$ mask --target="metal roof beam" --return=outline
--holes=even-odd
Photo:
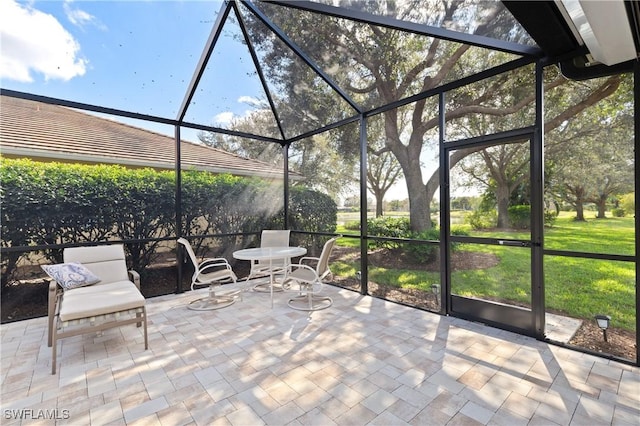
[[[543,52],[540,48],[496,39],[485,36],[463,33],[439,27],[404,21],[389,17],[379,16],[373,14],[307,1],[275,1],[271,3],[286,7],[299,9],[331,16],[367,23],[409,32],[416,34],[433,37],[445,40],[521,55],[534,56],[538,57],[543,56]]]
[[[57,98],[17,91],[9,89],[0,88],[0,95],[35,101],[47,104],[56,105],[82,110],[141,120],[170,125],[176,125],[180,124],[176,120],[163,117],[155,116],[144,114],[90,104],[66,100]]]
[[[238,6],[234,4],[234,11],[238,20],[239,25],[248,48],[253,62],[263,88],[267,97],[268,102],[273,113],[280,133],[283,139],[286,139],[286,135],[280,119],[268,85],[258,58],[247,31],[246,26],[238,9]]]
[[[217,41],[221,33],[224,24],[230,11],[231,4],[226,2],[222,6],[216,20],[199,61],[193,75],[180,108],[178,112],[177,119],[178,122],[182,122],[186,114],[186,112],[193,97]]]
[[[269,18],[249,0],[242,0],[243,5],[246,7],[272,31],[282,41],[299,57],[310,67],[337,93],[356,111],[360,113],[362,112],[360,107],[356,102],[351,99],[349,95],[340,88],[337,83],[318,66],[314,61],[277,26],[271,22]],[[289,5],[294,5],[292,1]]]

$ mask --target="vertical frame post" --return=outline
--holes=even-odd
[[[636,60],[634,64],[634,69],[633,78],[634,82],[633,86],[634,94],[634,143],[635,193],[635,277],[636,301],[635,306],[636,328],[636,365],[640,367],[640,351],[638,348],[638,342],[640,342],[640,267],[638,260],[640,253],[640,217],[638,213],[639,209],[640,197],[639,191],[640,187],[640,170],[638,161],[640,148],[640,60]]]
[[[531,252],[531,276],[533,329],[537,339],[545,339],[545,297],[543,260],[544,256],[543,250],[544,246],[544,77],[544,68],[541,61],[537,61],[535,69],[535,122],[533,139],[530,143],[531,225],[531,237],[532,241]]]
[[[446,135],[446,103],[445,92],[439,93],[439,168],[440,190],[440,275],[441,279],[440,300],[440,313],[447,314],[451,312],[451,282],[450,259],[450,197],[449,174],[449,161],[448,150],[445,149]]]
[[[282,145],[283,159],[283,180],[284,186],[283,190],[284,202],[283,206],[284,214],[283,221],[284,221],[283,225],[285,230],[290,229],[289,212],[289,199],[290,195],[289,178],[289,143]]]
[[[181,162],[181,138],[180,125],[176,125],[175,128],[175,208],[175,222],[176,238],[182,237],[182,195]],[[176,250],[177,272],[176,293],[182,293],[182,268],[184,256],[184,251],[181,244],[177,244]]]
[[[360,113],[360,213],[361,235],[360,239],[361,251],[361,260],[360,291],[365,296],[368,292],[368,246],[367,207],[367,128],[366,117]]]

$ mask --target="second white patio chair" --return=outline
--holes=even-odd
[[[288,267],[288,272],[285,279],[295,282],[299,284],[299,295],[289,299],[288,304],[291,308],[306,311],[312,311],[325,309],[331,306],[333,302],[330,297],[319,295],[323,286],[322,280],[326,277],[332,274],[329,265],[329,259],[338,237],[335,237],[328,240],[324,245],[320,257],[302,257],[298,264],[293,264]],[[315,269],[306,263],[316,264]]]
[[[250,272],[246,280],[248,281],[253,278],[286,272],[286,269],[291,259],[278,259],[280,260],[262,261],[252,261]],[[261,240],[260,247],[288,247],[290,243],[290,230],[263,230],[261,234]],[[256,290],[261,290],[263,285],[258,285]]]
[[[195,269],[191,281],[191,289],[192,291],[201,286],[209,286],[209,296],[197,299],[189,303],[188,308],[194,310],[211,310],[223,308],[229,306],[234,303],[241,294],[241,290],[235,289],[220,291],[216,289],[223,284],[231,282],[236,284],[237,278],[226,258],[206,258],[201,261],[198,260],[193,249],[188,240],[184,238],[180,238],[176,241],[184,246]]]

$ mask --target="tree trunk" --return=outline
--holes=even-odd
[[[584,214],[584,209],[583,202],[580,200],[576,200],[575,204],[576,212],[576,220],[579,221],[585,221]]]
[[[500,184],[496,190],[497,206],[497,211],[498,215],[497,222],[497,227],[500,229],[507,229],[510,227],[510,223],[508,215],[508,211],[510,194],[509,186],[505,184]]]
[[[606,218],[605,211],[606,213],[606,199],[601,199],[596,203],[598,212],[597,217],[597,218],[602,219]]]
[[[429,196],[422,181],[422,175],[417,169],[416,173],[405,174],[409,199],[410,225],[412,231],[419,232],[431,229],[431,220],[430,201],[433,196],[433,194]]]
[[[376,201],[376,211],[375,213],[376,217],[382,217],[383,215],[383,201],[385,193],[381,191],[376,191],[374,194]]]
[[[432,225],[431,214],[431,200],[433,200],[440,186],[439,169],[436,169],[432,174],[426,184],[422,184],[422,175],[419,168],[416,172],[417,176],[413,175],[411,167],[406,168],[403,166],[409,198],[410,209],[410,222],[412,231],[417,232],[431,229]],[[452,153],[449,158],[449,164],[450,168],[454,167],[457,163],[471,153],[479,151],[482,147],[461,149]],[[403,165],[401,160],[399,164]]]
[[[575,186],[571,186],[567,184],[565,184],[569,194],[571,194],[574,198],[573,204],[576,210],[576,221],[585,221],[584,212],[584,204],[586,200],[585,194],[586,194],[585,188],[579,185]]]
[[[419,232],[431,229],[431,218],[430,203],[435,193],[428,195],[427,191],[423,182],[423,177],[420,160],[420,154],[422,150],[422,138],[423,132],[412,132],[409,143],[406,147],[399,137],[399,130],[397,126],[397,111],[393,110],[385,113],[385,133],[389,147],[398,161],[403,172],[407,187],[409,202],[410,225],[412,232]]]

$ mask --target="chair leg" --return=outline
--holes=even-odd
[[[50,347],[52,346],[53,338],[53,326],[54,320],[52,316],[49,316],[48,321],[48,347]]]
[[[147,318],[146,307],[143,307],[143,315],[144,313],[143,324],[144,337],[145,345],[145,350],[149,349],[148,348],[148,339],[147,322]]]
[[[56,317],[57,307],[59,301],[59,297],[57,293],[57,284],[52,282],[49,284],[48,297],[48,346],[51,347],[52,343],[53,329],[54,321]]]
[[[51,348],[52,346],[52,373],[50,374],[54,375],[56,374],[57,358],[57,339],[54,330],[53,334]]]

